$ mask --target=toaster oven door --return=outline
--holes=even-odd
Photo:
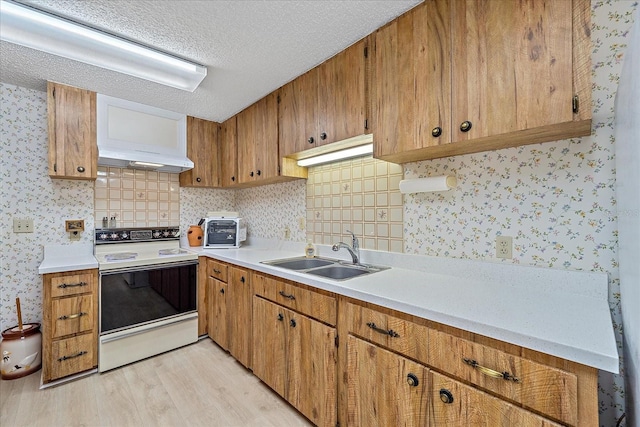
[[[205,233],[205,247],[235,247],[237,244],[237,237],[238,232],[237,221],[221,219],[219,220],[211,220],[207,222]]]

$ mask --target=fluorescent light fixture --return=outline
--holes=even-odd
[[[364,145],[358,146],[334,152],[323,154],[313,157],[302,159],[297,161],[298,166],[310,166],[342,160],[369,155],[373,153],[373,144],[366,144]]]
[[[29,7],[2,0],[0,6],[0,39],[12,43],[99,67],[122,73],[172,87],[193,92],[207,75],[207,68],[112,35]]]

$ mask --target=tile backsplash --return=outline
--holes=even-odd
[[[399,183],[403,176],[403,167],[369,157],[347,160],[336,163],[309,168],[306,193],[307,239],[312,240],[316,243],[331,244],[345,239],[347,229],[358,235],[362,248],[396,252],[403,252],[403,197],[399,190]]]
[[[103,217],[115,218],[115,227],[135,227],[172,226],[180,224],[180,202],[179,175],[161,172],[137,170],[109,167],[99,167],[97,179],[95,185],[95,218],[96,228],[101,228],[103,224]]]

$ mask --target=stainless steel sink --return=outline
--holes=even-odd
[[[363,275],[370,274],[388,269],[390,267],[383,267],[359,264],[355,265],[344,261],[318,257],[314,258],[297,257],[295,258],[279,259],[261,262],[264,264],[296,271],[303,273],[327,278],[339,281],[346,280]]]
[[[265,261],[264,264],[268,264],[270,265],[293,270],[305,270],[313,268],[326,266],[331,265],[336,261],[317,258],[308,258],[298,258],[288,259],[269,261]]]

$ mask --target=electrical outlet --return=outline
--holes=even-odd
[[[33,229],[34,225],[33,223],[33,219],[20,219],[14,218],[13,221],[13,229],[14,233],[33,233]]]
[[[512,259],[513,255],[512,253],[513,249],[513,244],[511,236],[496,236],[496,257],[504,259]]]

